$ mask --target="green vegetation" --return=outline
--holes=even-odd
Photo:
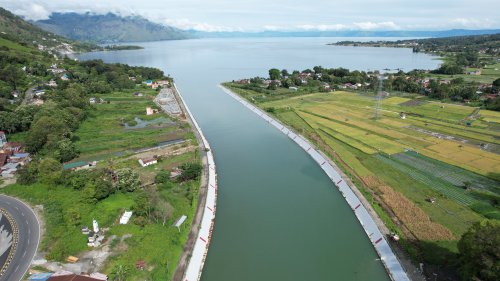
[[[41,248],[47,259],[63,262],[69,255],[78,256],[91,249],[87,246],[87,236],[81,233],[82,226],[90,226],[95,217],[114,252],[104,265],[105,272],[118,280],[170,280],[188,235],[198,199],[201,168],[196,142],[188,124],[182,119],[172,119],[163,114],[146,115],[146,107],[158,109],[153,101],[156,91],[142,84],[143,80],[168,79],[161,70],[144,67],[133,67],[122,64],[106,64],[99,60],[80,62],[66,58],[54,58],[50,51],[40,50],[25,41],[36,36],[50,36],[27,23],[21,22],[19,36],[5,35],[0,40],[0,129],[6,132],[9,141],[21,142],[34,159],[17,171],[17,183],[1,189],[0,192],[18,197],[34,205],[39,205],[46,229]],[[117,224],[124,210],[131,210],[135,213],[128,225]],[[7,18],[16,23],[21,20],[0,9],[0,28]],[[179,230],[171,226],[183,214],[189,218]],[[159,163],[143,168],[137,160],[153,158]],[[86,166],[76,170],[64,169],[68,161]],[[148,267],[144,270],[135,269],[135,262],[139,260],[145,261]],[[169,140],[181,140],[179,144],[164,146]],[[153,182],[157,174],[163,175],[160,181]],[[175,168],[176,177],[169,177]]]
[[[463,236],[458,244],[460,253],[461,265],[460,271],[464,280],[477,280],[492,281],[500,279],[500,223],[497,221],[483,221],[474,224]]]
[[[233,82],[224,85],[268,112],[309,139],[334,160],[354,181],[388,227],[403,238],[401,243],[416,261],[437,264],[447,267],[454,267],[457,263],[457,242],[471,225],[486,218],[495,219],[500,218],[500,192],[498,179],[495,175],[500,168],[500,158],[495,147],[499,144],[498,113],[466,106],[435,102],[412,96],[389,96],[381,99],[378,117],[375,118],[377,100],[372,92],[356,93],[341,91],[326,93],[291,92],[283,93],[281,88],[272,90],[261,84]],[[253,87],[261,87],[265,92],[253,91]],[[405,119],[401,119],[401,112],[405,112]],[[257,99],[258,95],[266,98]]]

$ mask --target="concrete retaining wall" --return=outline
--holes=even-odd
[[[200,227],[194,247],[183,277],[182,281],[192,281],[200,279],[210,242],[215,218],[217,195],[217,180],[216,167],[213,155],[208,142],[203,134],[201,129],[187,106],[180,93],[176,88],[177,92],[190,118],[201,138],[204,150],[205,149],[208,162],[208,184],[207,197],[205,203],[203,215],[201,220]]]
[[[392,280],[401,281],[410,280],[400,263],[387,242],[385,237],[379,229],[375,222],[351,188],[341,176],[341,172],[336,170],[337,167],[332,166],[327,158],[312,145],[305,138],[291,130],[280,122],[274,119],[262,110],[226,88],[220,85],[224,92],[228,94],[258,115],[286,135],[295,142],[313,158],[328,176],[339,190],[355,214],[361,224],[367,235],[381,259]]]

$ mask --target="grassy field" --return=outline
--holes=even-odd
[[[165,141],[184,138],[189,129],[182,126],[174,120],[169,120],[165,113],[146,116],[146,107],[156,107],[153,101],[156,92],[149,89],[147,90],[142,88],[137,90],[145,95],[141,97],[137,97],[132,94],[136,91],[121,92],[117,92],[110,94],[95,96],[107,102],[94,105],[95,109],[91,111],[90,115],[81,125],[75,133],[76,145],[81,153],[79,159],[75,159],[73,162],[84,160],[98,160],[124,154],[138,148],[151,147]],[[136,125],[135,117],[145,121],[156,120],[160,122],[141,128],[126,128],[123,124]]]
[[[500,194],[498,175],[500,171],[500,151],[490,151],[482,149],[481,145],[488,144],[493,147],[500,144],[500,133],[498,129],[499,113],[470,107],[402,97],[390,97],[382,100],[380,110],[376,112],[377,101],[373,95],[365,95],[348,92],[337,91],[329,93],[299,94],[283,97],[268,97],[255,103],[263,109],[271,108],[276,117],[310,139],[341,166],[358,184],[367,198],[374,200],[373,206],[391,230],[402,234],[407,240],[420,241],[427,251],[430,244],[456,253],[456,242],[471,224],[484,218],[500,219],[500,210],[497,204]],[[254,94],[245,89],[243,96],[251,101]],[[438,258],[431,252],[423,252],[424,257]],[[237,93],[241,94],[236,85],[230,85]],[[400,119],[400,112],[407,114],[405,119]],[[436,198],[436,203],[430,203],[429,198]]]
[[[452,75],[446,75],[432,74],[431,77],[442,78],[446,79],[453,78],[451,79],[458,78],[462,78],[467,81],[471,81],[475,82],[491,84],[494,80],[500,77],[500,62],[495,64],[490,64],[481,69],[481,75],[470,75],[466,74]],[[469,72],[477,70],[477,68],[467,68],[466,71]]]

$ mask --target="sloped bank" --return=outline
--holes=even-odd
[[[176,95],[180,102],[184,112],[188,115],[187,117],[193,128],[197,139],[200,145],[200,157],[202,161],[203,170],[201,184],[199,201],[196,212],[188,239],[174,276],[174,280],[190,281],[199,280],[201,275],[211,239],[215,216],[217,196],[217,180],[216,167],[210,146],[197,122],[182,97],[175,84],[174,85]]]
[[[367,210],[360,199],[353,190],[355,187],[349,187],[348,180],[340,176],[343,174],[337,166],[326,157],[323,153],[319,151],[303,137],[296,133],[280,122],[271,117],[261,109],[252,104],[222,85],[218,85],[222,90],[238,101],[286,135],[296,143],[313,158],[336,186],[351,208],[362,226],[380,258],[391,279],[398,281],[403,281],[410,280],[407,274],[389,245],[384,235],[376,224],[374,219]]]

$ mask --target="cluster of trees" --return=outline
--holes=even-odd
[[[308,80],[307,83],[308,87],[318,87],[322,81],[323,82],[335,84],[352,83],[352,84],[376,81],[376,78],[369,76],[367,72],[355,70],[354,72],[344,68],[324,68],[320,66],[315,66],[312,71],[310,68],[302,71],[294,70],[291,74],[285,69],[281,70],[274,68],[269,70],[269,79],[274,81],[279,80],[282,86],[286,88],[293,86],[304,86],[303,77],[301,77],[301,73],[310,74],[312,79]],[[262,83],[262,79],[253,78],[249,81],[252,83]]]
[[[497,220],[486,220],[475,224],[463,235],[458,244],[460,263],[460,272],[463,280],[486,281],[493,281],[500,280],[500,222]]]
[[[344,68],[336,68],[326,69],[316,65],[313,70],[307,69],[301,72],[297,71],[290,73],[286,70],[281,70],[273,68],[269,70],[269,79],[272,80],[267,89],[263,87],[263,79],[257,77],[250,79],[250,84],[246,84],[241,87],[262,93],[269,94],[281,85],[281,87],[288,88],[292,86],[300,86],[304,89],[308,89],[312,91],[320,91],[327,90],[322,86],[324,82],[333,87],[348,83],[361,85],[358,89],[373,91],[377,90],[379,72],[350,71]],[[415,70],[407,72],[402,71],[384,76],[383,89],[387,91],[396,91],[426,95],[433,99],[460,101],[469,100],[478,102],[483,94],[496,94],[500,92],[500,78],[494,81],[491,87],[482,88],[479,92],[479,84],[475,82],[468,82],[461,78],[455,78],[443,84],[440,79],[429,79],[428,85],[423,82],[429,75],[426,71],[420,70]],[[484,101],[484,106],[493,110],[500,110],[499,102],[498,98]],[[306,84],[303,83],[304,77],[303,73],[310,73]],[[473,60],[475,55],[472,53],[463,60]],[[441,68],[454,67],[447,64]]]
[[[52,185],[62,185],[82,192],[82,197],[89,203],[95,203],[108,197],[112,194],[118,192],[133,192],[141,187],[139,176],[136,172],[129,168],[125,168],[114,171],[102,168],[98,168],[75,171],[64,170],[62,164],[56,159],[49,157],[35,160],[18,171],[18,183],[27,185],[37,182]]]

